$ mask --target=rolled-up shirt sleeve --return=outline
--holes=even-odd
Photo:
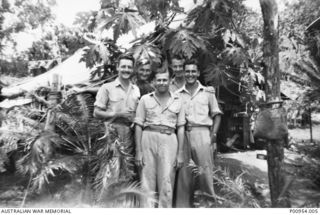
[[[145,104],[144,97],[142,97],[138,104],[136,111],[135,120],[134,118],[134,123],[143,127],[144,126],[145,118],[146,120],[145,108]]]
[[[105,110],[106,108],[107,110],[107,106],[109,99],[109,94],[107,88],[104,86],[102,86],[98,91],[96,96],[96,100],[94,104],[94,106],[98,107]]]
[[[182,126],[184,126],[186,123],[185,109],[184,105],[181,105],[180,112],[179,110],[177,121],[177,127]]]
[[[214,93],[210,93],[209,96],[209,103],[210,113],[211,117],[213,117],[218,114],[222,114],[224,113],[220,110],[216,97]]]

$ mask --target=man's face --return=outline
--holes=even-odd
[[[151,65],[149,64],[145,64],[147,65],[142,65],[138,68],[137,75],[139,80],[146,81],[150,78],[151,70]]]
[[[165,73],[159,73],[155,75],[154,85],[157,92],[158,91],[160,93],[165,93],[169,91],[169,86],[170,82],[169,73],[167,72]]]
[[[193,64],[190,64],[185,66],[185,73],[184,71],[185,79],[187,84],[194,84],[197,80],[200,75],[200,74],[198,70],[197,65]]]
[[[173,61],[172,62],[171,67],[176,78],[177,77],[183,77],[184,73],[183,75],[183,64],[184,64],[183,60],[180,60],[175,58],[171,60]]]
[[[125,59],[121,59],[117,67],[118,73],[119,73],[119,77],[122,79],[127,80],[131,78],[131,74],[133,73],[133,62],[131,60]]]

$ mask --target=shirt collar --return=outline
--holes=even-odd
[[[174,85],[178,88],[179,87],[177,83],[175,78],[174,77],[171,81],[171,85]],[[185,81],[184,82],[185,84]],[[184,85],[183,84],[183,86],[184,86]]]
[[[179,97],[180,96],[176,93],[172,93],[171,91],[169,91],[170,97],[174,99],[178,99]],[[150,93],[151,98],[152,97],[155,97],[155,91],[154,91]]]
[[[120,87],[118,86],[123,87],[119,79],[120,78],[116,78],[114,82],[116,87]],[[130,87],[133,88],[133,85],[131,81],[129,81],[129,89]]]
[[[201,82],[197,80],[198,86],[195,92],[197,92],[204,89],[205,87],[200,83]],[[186,88],[186,84],[184,84],[182,88],[179,90],[177,91],[180,92],[184,92],[182,91],[189,93],[189,92]]]

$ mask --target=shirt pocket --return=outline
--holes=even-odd
[[[151,102],[147,101],[149,102],[145,102],[146,114],[146,121],[151,122],[152,122],[156,119],[158,114],[157,113],[157,106],[158,106],[156,102],[154,101],[149,101]]]
[[[207,97],[203,95],[199,96],[198,96],[196,100],[194,102],[194,106],[195,110],[193,111],[197,114],[195,115],[208,115],[209,113],[209,102]]]
[[[115,111],[120,111],[122,110],[124,105],[123,104],[124,98],[123,98],[118,95],[110,95],[109,98],[109,107]]]
[[[175,125],[177,123],[178,115],[181,109],[181,104],[179,102],[175,102],[168,107],[167,115],[169,122]]]
[[[136,109],[138,104],[140,95],[139,92],[133,91],[135,92],[131,93],[128,97],[127,104],[126,104],[128,109],[130,110],[128,111],[134,111],[134,113]]]

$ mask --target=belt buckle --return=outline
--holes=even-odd
[[[186,129],[187,131],[191,131],[192,130],[192,126],[188,125],[186,125]]]
[[[172,133],[167,129],[162,129],[161,128],[160,133],[170,135]]]

